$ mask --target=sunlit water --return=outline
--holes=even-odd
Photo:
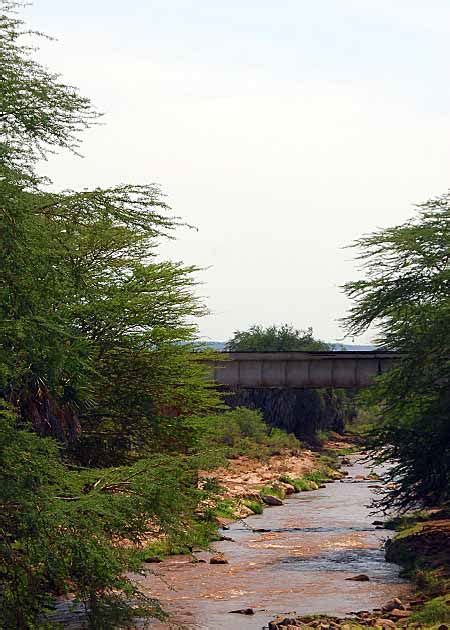
[[[152,624],[153,630],[176,628],[203,630],[262,629],[274,615],[295,612],[299,614],[320,613],[343,615],[353,611],[377,608],[394,596],[405,595],[410,587],[399,576],[399,567],[384,561],[383,544],[389,533],[371,524],[378,517],[367,508],[372,496],[374,481],[359,481],[354,484],[351,479],[342,483],[336,482],[316,491],[294,495],[281,506],[266,509],[263,514],[234,523],[225,534],[235,541],[215,543],[215,549],[225,554],[230,564],[224,565],[196,564],[188,557],[173,557],[152,569],[152,574],[139,580],[142,588],[158,598],[171,615],[170,622]],[[358,461],[348,471],[352,478],[368,475],[369,469]],[[256,614],[252,616],[230,614],[230,610],[253,608]],[[345,581],[349,577],[363,573],[371,577],[369,582]],[[197,553],[197,558],[209,559],[209,553]],[[255,533],[251,529],[265,529],[270,531]]]

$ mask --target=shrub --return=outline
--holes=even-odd
[[[139,611],[139,616],[160,614],[159,609],[153,600],[142,595],[125,573],[140,568],[140,558],[133,545],[152,532],[182,533],[186,536],[196,528],[194,510],[204,495],[191,483],[196,464],[190,458],[154,456],[149,460],[142,460],[131,466],[104,470],[67,468],[61,460],[58,446],[52,439],[44,438],[16,425],[15,415],[6,409],[0,411],[0,626],[6,628],[35,628],[42,615],[50,612],[53,595],[69,592],[86,605],[90,628],[111,628],[131,620]]]
[[[253,458],[263,458],[280,452],[285,449],[298,450],[301,445],[295,436],[278,429],[269,428],[265,423],[260,412],[244,408],[235,409],[203,418],[198,418],[192,422],[202,435],[205,449],[210,448],[212,444],[216,444],[227,457],[246,455]]]

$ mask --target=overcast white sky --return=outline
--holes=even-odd
[[[299,327],[313,326],[317,336],[333,341],[343,336],[338,321],[349,305],[338,286],[357,275],[351,252],[342,248],[363,233],[402,222],[412,214],[412,205],[444,192],[450,187],[450,3],[446,0],[119,0],[37,0],[25,12],[32,26],[58,38],[59,42],[42,45],[41,59],[82,90],[106,114],[103,125],[87,132],[83,146],[84,160],[66,154],[50,160],[44,167],[58,185],[72,187],[151,182],[159,182],[175,212],[199,230],[179,230],[178,239],[161,247],[162,255],[208,268],[198,275],[211,314],[200,322],[201,335],[214,340],[228,339],[233,331],[250,325],[289,322]]]

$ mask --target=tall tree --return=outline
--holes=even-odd
[[[403,225],[379,231],[357,241],[354,246],[360,250],[360,258],[366,278],[345,284],[346,295],[355,300],[345,324],[350,334],[359,334],[375,324],[378,331],[377,345],[400,352],[402,359],[397,367],[379,379],[378,383],[367,392],[368,401],[382,405],[384,420],[371,434],[369,445],[378,462],[394,463],[388,473],[396,485],[381,500],[381,504],[387,506],[395,505],[402,508],[446,502],[450,499],[450,226],[450,196],[448,193],[419,206],[416,216]]]
[[[108,629],[129,621],[133,614],[155,611],[154,603],[140,596],[125,572],[138,565],[132,546],[148,536],[177,531],[180,535],[198,527],[197,510],[203,495],[196,486],[197,467],[206,463],[194,452],[195,437],[189,417],[215,407],[217,400],[198,355],[189,350],[196,331],[195,319],[205,311],[195,296],[194,267],[159,259],[157,248],[160,238],[170,237],[179,222],[172,215],[157,185],[120,185],[108,189],[50,192],[49,181],[38,176],[38,161],[56,149],[77,150],[80,132],[98,117],[90,102],[33,59],[34,49],[20,43],[31,36],[16,12],[21,3],[0,0],[0,491],[0,626],[7,628],[46,628],[52,625],[43,615],[55,593],[73,592],[88,608],[91,627]],[[143,603],[137,612],[132,609],[137,600]]]

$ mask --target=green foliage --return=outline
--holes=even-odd
[[[53,147],[75,150],[79,143],[78,138],[79,132],[89,126],[98,117],[89,100],[79,95],[76,89],[60,82],[59,76],[49,71],[32,58],[33,47],[22,43],[24,34],[29,32],[18,16],[17,11],[23,4],[12,0],[0,0],[0,56],[2,68],[0,99],[0,148],[2,161],[27,162],[44,155]]]
[[[310,473],[305,474],[304,477],[306,480],[311,481],[319,485],[321,484],[329,478],[324,470],[317,470]]]
[[[147,543],[144,547],[137,552],[137,556],[143,561],[149,557],[156,557],[162,559],[170,555],[187,554],[191,553],[193,548],[199,548],[206,549],[210,546],[211,541],[218,540],[217,529],[216,523],[212,519],[204,518],[208,515],[202,515],[202,518],[192,518],[188,528],[174,529],[160,539]]]
[[[221,453],[225,456],[232,457],[243,455],[258,459],[279,453],[284,449],[296,450],[300,449],[301,443],[291,434],[286,434],[283,430],[270,428],[266,425],[259,412],[242,407],[236,409],[208,416],[191,421],[201,435],[201,441],[205,449],[215,444],[220,450],[216,452]]]
[[[262,514],[263,512],[263,505],[259,502],[255,500],[244,499],[243,501],[242,501],[244,505],[250,509],[251,509],[254,514]]]
[[[435,598],[427,602],[419,612],[415,613],[409,618],[409,622],[416,624],[421,627],[430,627],[448,622],[450,622],[450,605],[449,607],[450,598],[448,595]]]
[[[103,614],[129,616],[136,613],[126,605],[126,601],[142,599],[132,581],[125,576],[125,571],[139,568],[139,558],[132,546],[118,542],[138,543],[147,536],[189,529],[189,522],[203,495],[190,481],[196,470],[196,462],[161,456],[143,459],[131,467],[102,470],[67,470],[61,462],[56,443],[16,426],[14,414],[3,410],[0,423],[0,592],[0,618],[4,627],[35,628],[38,613],[50,609],[51,594],[71,591],[88,606],[90,627],[107,627]],[[150,599],[146,604],[146,613],[155,614],[155,603]]]
[[[290,484],[294,487],[296,492],[302,492],[314,490],[328,478],[325,472],[321,471],[315,471],[315,472],[307,474],[301,477],[297,478],[292,477],[288,475],[284,475],[280,477],[280,481],[286,483]]]
[[[389,518],[384,522],[384,526],[386,529],[393,530],[399,532],[414,527],[417,523],[421,523],[429,519],[429,515],[425,512],[416,512],[411,514],[405,515],[400,515]]]
[[[272,325],[265,328],[258,325],[253,325],[246,331],[236,331],[233,337],[226,345],[227,351],[269,351],[273,352],[303,350],[326,350],[330,347],[325,343],[314,338],[312,327],[305,330],[299,330],[288,324],[281,324],[280,326]]]
[[[422,568],[420,569],[416,569],[412,575],[412,578],[422,594],[428,597],[434,597],[448,593],[448,591],[450,584],[446,578],[442,574],[441,568],[436,569]]]
[[[329,438],[329,432],[325,431],[317,431],[315,437],[316,441],[321,445],[324,445]]]
[[[23,629],[48,626],[42,614],[48,611],[54,594],[72,592],[87,608],[91,628],[110,628],[131,624],[132,616],[159,613],[155,603],[141,595],[126,573],[139,567],[140,558],[135,549],[150,536],[176,539],[178,544],[206,536],[199,513],[208,493],[197,485],[199,468],[207,469],[215,458],[199,451],[200,442],[189,418],[213,412],[220,400],[208,379],[202,355],[191,351],[196,332],[195,320],[205,310],[194,294],[196,268],[159,259],[157,247],[162,238],[171,236],[179,221],[172,216],[160,190],[153,184],[115,186],[105,189],[59,192],[36,173],[41,158],[58,149],[77,150],[80,132],[98,117],[89,101],[34,60],[34,48],[21,43],[31,35],[16,13],[22,3],[0,0],[0,290],[0,400],[7,405],[0,413],[0,627]]]
[[[282,487],[276,484],[275,484],[271,486],[266,486],[262,487],[259,491],[260,496],[268,495],[272,495],[282,499],[284,498],[285,494]]]
[[[450,193],[421,205],[416,216],[404,225],[377,232],[356,242],[366,274],[366,279],[348,283],[345,287],[354,304],[346,321],[349,334],[359,334],[374,323],[379,331],[378,345],[401,353],[401,361],[391,371],[379,378],[377,384],[366,392],[365,399],[384,419],[369,433],[369,449],[377,463],[391,462],[387,475],[395,484],[380,501],[380,506],[406,508],[444,503],[450,500],[450,424],[449,420],[450,398],[449,382],[450,376],[450,269],[448,263],[450,256]]]
[[[307,440],[312,443],[318,442],[316,433],[324,428],[342,431],[346,420],[353,418],[355,412],[352,396],[343,390],[324,389],[316,390],[280,390],[246,389],[234,393],[230,398],[229,404],[261,409],[268,424],[282,428],[289,433],[294,433],[298,438]],[[238,352],[256,351],[261,352],[315,351],[325,351],[331,349],[328,344],[314,338],[312,328],[305,330],[299,330],[288,324],[265,327],[253,325],[246,331],[237,331],[226,345],[226,350]]]

